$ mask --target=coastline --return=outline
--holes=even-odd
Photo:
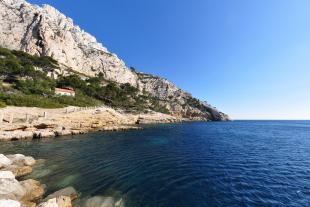
[[[0,124],[0,141],[10,141],[31,139],[52,138],[61,136],[82,134],[97,131],[111,131],[134,130],[142,129],[138,124],[176,123],[184,121],[185,119],[178,118],[173,116],[152,111],[148,111],[144,113],[132,113],[119,110],[118,111],[106,106],[94,107],[70,107],[55,109],[47,109],[31,107],[17,107],[9,106],[4,108],[0,109],[0,120],[3,120]]]

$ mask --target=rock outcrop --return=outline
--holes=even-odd
[[[49,200],[38,205],[38,207],[72,207],[71,201],[70,197],[62,196],[59,197],[50,199]]]
[[[63,196],[70,197],[71,200],[74,200],[78,198],[78,194],[76,190],[73,187],[69,186],[71,187],[67,187],[63,189],[57,191],[49,195],[44,199],[47,200],[58,197]]]
[[[23,181],[18,180],[12,172],[0,167],[0,207],[68,207],[72,207],[72,201],[77,199],[77,203],[73,206],[81,206],[80,203],[84,207],[125,207],[125,201],[119,197],[117,198],[109,196],[99,196],[79,198],[81,194],[76,191],[73,187],[67,187],[57,191],[45,197],[45,185],[43,185],[38,181],[32,179],[22,180]],[[7,161],[6,167],[17,163],[20,165],[32,165],[40,163],[40,161],[36,162],[32,157],[19,154],[11,155],[6,155],[0,154],[3,160],[10,160],[10,165]]]
[[[61,63],[78,72],[92,77],[100,72],[104,74],[107,79],[122,83],[128,83],[135,85],[137,81],[137,76],[129,70],[125,65],[116,55],[109,52],[101,44],[97,42],[95,38],[74,25],[72,19],[68,18],[53,7],[46,5],[42,7],[30,4],[23,0],[0,0],[0,37],[0,46],[12,49],[24,51],[31,54],[35,54],[41,56],[48,56],[52,57]]]
[[[11,155],[3,156],[5,155],[0,155],[3,159],[6,158],[10,160],[9,165],[4,165],[3,168],[5,170],[10,171],[15,175],[13,176],[20,177],[26,175],[32,172],[32,167],[35,163],[35,160],[31,157],[27,157],[23,155],[19,154],[14,154],[16,155]]]
[[[117,111],[112,108],[106,106],[90,107],[70,107],[55,109],[32,108],[26,107],[13,107],[9,106],[0,110],[0,114],[13,114],[17,121],[12,124],[4,122],[0,125],[0,141],[11,141],[27,139],[33,139],[50,138],[67,135],[83,134],[92,131],[106,131],[135,130],[142,129],[136,124],[151,123],[173,123],[183,121],[173,116],[152,111],[141,113],[128,113],[122,110]],[[22,176],[32,171],[31,165],[35,162],[32,158],[21,155],[9,155],[9,158],[0,155],[0,167],[2,166],[11,171],[18,177]],[[37,117],[29,122],[25,122],[25,116]],[[45,112],[46,117],[41,117],[39,116]],[[13,165],[10,159],[14,160]]]
[[[71,200],[76,199],[78,195],[76,191],[71,187],[66,188],[62,190],[56,192],[50,195],[42,201],[45,191],[45,186],[38,181],[31,179],[24,180],[20,181],[16,178],[13,172],[6,169],[7,168],[11,168],[11,165],[26,166],[33,166],[36,162],[33,158],[29,156],[25,156],[21,154],[7,155],[0,154],[0,157],[4,160],[10,160],[10,162],[6,162],[5,168],[0,167],[0,207],[33,207],[37,206],[46,207],[72,207]]]
[[[140,84],[140,90],[145,91],[149,93],[158,99],[161,105],[165,106],[172,114],[178,117],[188,118],[192,120],[205,120],[222,121],[226,121],[230,118],[225,114],[219,111],[215,108],[210,105],[195,98],[189,93],[184,91],[179,88],[174,84],[166,79],[156,76],[149,74],[141,73],[137,73],[139,80],[142,84]]]
[[[173,115],[184,118],[189,118],[195,120],[228,120],[228,116],[218,111],[217,109],[194,98],[188,93],[182,90],[169,81],[165,79],[151,75],[135,72],[128,68],[123,61],[114,54],[110,52],[92,36],[73,24],[73,20],[67,17],[54,8],[48,5],[39,6],[30,4],[23,0],[0,0],[0,46],[15,50],[20,50],[34,55],[43,56],[50,56],[59,62],[61,66],[59,74],[66,74],[71,71],[84,76],[95,76],[102,72],[105,79],[119,83],[128,83],[140,89],[147,92],[158,99],[160,104],[168,109]]]

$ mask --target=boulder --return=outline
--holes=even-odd
[[[20,177],[30,174],[32,171],[32,167],[28,166],[27,166],[11,165],[5,168],[4,169],[12,172],[16,177]]]
[[[12,164],[12,161],[4,155],[2,154],[0,154],[0,168],[3,167],[7,166]]]
[[[29,180],[21,181],[20,184],[22,185],[26,192],[23,198],[23,200],[28,201],[36,201],[40,199],[43,195],[45,191],[44,192],[44,188],[41,184],[41,183],[32,179],[27,179]]]
[[[9,154],[11,155],[7,155],[7,158],[11,160],[13,162],[11,163],[16,163],[23,164],[23,161],[26,156],[21,154]]]
[[[36,207],[36,203],[29,201],[19,201],[21,202],[21,206],[24,207]]]
[[[115,201],[113,197],[106,197],[100,196],[97,196],[87,199],[84,206],[87,207],[114,207]]]
[[[45,200],[47,200],[61,196],[71,197],[69,198],[72,200],[74,200],[78,198],[78,194],[76,190],[72,187],[68,187],[63,189],[62,189],[51,194],[46,197]]]
[[[17,201],[8,199],[1,199],[0,202],[0,207],[21,207],[21,203]]]
[[[25,165],[29,166],[33,166],[36,162],[36,161],[33,157],[29,156],[27,156],[26,158],[25,156],[24,163]]]
[[[0,171],[0,179],[15,179],[15,175],[10,171]]]
[[[26,190],[24,188],[16,179],[8,178],[0,178],[0,199],[9,199],[20,200],[26,194]]]
[[[35,159],[33,157],[29,156],[25,156],[21,154],[15,154],[13,155],[7,155],[7,156],[12,162],[14,164],[22,166],[24,165],[29,166],[33,166],[35,163]]]
[[[62,196],[59,197],[50,199],[47,201],[40,204],[39,205],[38,207],[72,207],[71,201],[70,197]]]

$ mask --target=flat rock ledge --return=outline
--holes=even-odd
[[[53,126],[49,125],[44,125],[39,129],[31,126],[31,127],[24,126],[22,129],[18,128],[12,129],[8,131],[0,131],[0,141],[12,141],[23,140],[36,139],[49,138],[53,138],[61,136],[69,136],[74,135],[83,134],[96,131],[116,131],[133,130],[137,130],[142,129],[141,127],[128,125],[122,125],[118,126],[118,125],[99,128],[94,127],[86,128],[70,128],[62,127],[54,128]]]
[[[0,141],[11,141],[29,139],[54,138],[55,137],[82,134],[94,131],[111,131],[134,130],[142,129],[138,124],[164,123],[171,123],[183,121],[182,119],[173,116],[152,111],[148,111],[141,113],[132,113],[120,110],[116,110],[105,106],[84,108],[78,107],[71,107],[56,109],[48,109],[25,107],[12,107],[11,106],[0,109],[0,116],[4,117],[2,122],[0,125]]]

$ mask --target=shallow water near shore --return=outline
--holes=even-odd
[[[6,142],[0,143],[0,152],[5,154],[12,153],[20,153],[38,158],[46,159],[46,161],[40,161],[30,176],[46,184],[49,192],[68,186],[73,186],[80,192],[82,197],[89,197],[98,195],[120,197],[124,198],[126,207],[146,207],[231,206],[310,206],[310,121],[234,121],[232,122],[199,122],[176,124],[170,124],[147,126],[145,130],[118,132],[99,132],[82,135],[52,139],[29,141]]]

